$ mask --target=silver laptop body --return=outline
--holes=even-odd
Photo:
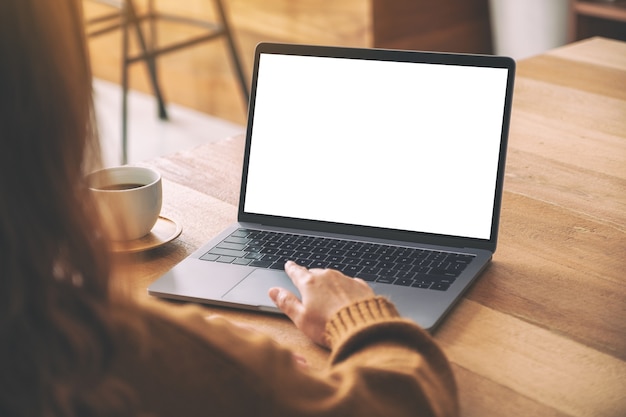
[[[515,67],[513,59],[494,56],[262,43],[256,47],[241,188],[237,222],[219,234],[149,286],[148,293],[158,297],[279,313],[267,294],[269,287],[282,286],[297,292],[280,266],[288,258],[311,267],[344,267],[348,275],[365,277],[376,293],[390,297],[401,313],[431,331],[489,263],[496,248]],[[294,241],[318,242],[320,246],[362,248],[383,245],[381,258],[356,259],[356,252],[323,254],[318,250],[316,260],[304,259],[308,252],[292,250]],[[262,231],[277,232],[270,235],[280,237],[269,254],[254,246]],[[407,255],[428,253],[426,260],[406,260]],[[437,261],[443,257],[453,260],[445,264]],[[389,262],[406,262],[396,268]],[[437,280],[424,279],[435,272]]]

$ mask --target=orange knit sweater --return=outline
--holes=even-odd
[[[140,306],[136,312],[143,324],[141,334],[128,334],[128,329],[119,331],[118,343],[119,351],[112,373],[135,389],[142,411],[158,416],[319,416],[455,416],[458,410],[455,382],[448,362],[429,334],[411,322],[400,318],[394,306],[384,298],[376,297],[350,306],[338,312],[327,325],[327,335],[331,348],[329,365],[324,371],[311,371],[297,364],[292,353],[264,335],[244,330],[221,318],[206,318],[202,308],[190,306],[180,308]]]

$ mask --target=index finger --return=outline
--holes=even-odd
[[[287,261],[285,264],[285,271],[288,276],[297,288],[300,289],[300,282],[309,274],[309,270],[307,268],[300,265],[292,261]]]

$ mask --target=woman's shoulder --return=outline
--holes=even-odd
[[[157,299],[138,302],[124,303],[118,312],[116,323],[118,338],[121,344],[130,344],[141,347],[141,351],[158,351],[163,355],[171,351],[184,352],[189,355],[195,354],[216,357],[216,356],[236,362],[245,362],[252,352],[284,350],[268,336],[236,324],[210,312],[201,306],[192,304],[171,304]],[[251,365],[242,363],[243,367]]]
[[[183,408],[188,416],[205,415],[208,409],[228,411],[224,414],[251,415],[267,393],[263,383],[268,370],[263,368],[269,353],[281,351],[268,337],[260,336],[256,339],[246,336],[246,330],[223,319],[211,316],[207,310],[195,305],[171,305],[162,302],[120,303],[114,326],[116,353],[111,372],[115,377],[133,387],[142,407],[150,411],[158,410],[159,415],[178,415]],[[247,402],[238,404],[237,390],[245,390]]]
[[[115,321],[117,330],[121,333],[131,332],[135,335],[134,339],[151,339],[154,343],[155,339],[167,340],[173,337],[185,337],[190,340],[195,338],[200,342],[207,343],[220,338],[219,333],[224,332],[229,325],[225,320],[221,320],[199,305],[191,304],[171,304],[167,302],[158,300],[142,300],[140,301],[127,301],[121,302],[116,306]]]

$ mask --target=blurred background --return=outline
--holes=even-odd
[[[242,64],[245,79],[249,83],[255,45],[261,41],[407,49],[508,55],[520,59],[569,42],[597,35],[626,40],[626,1],[620,0],[321,0],[223,0],[223,5],[232,28],[232,33]],[[161,56],[157,59],[158,79],[166,101],[239,125],[246,125],[246,104],[229,58],[226,41],[219,39]],[[120,84],[122,32],[114,30],[88,39],[95,78]],[[209,20],[216,20],[216,10],[212,0],[134,0],[138,13],[146,9],[148,1],[159,11]],[[156,43],[163,46],[194,34],[199,30],[171,22],[158,22]],[[136,91],[153,94],[145,65],[138,61],[130,70],[130,88]],[[115,0],[84,0],[85,15],[89,19],[114,11]],[[130,51],[137,51],[136,37],[130,34]]]

